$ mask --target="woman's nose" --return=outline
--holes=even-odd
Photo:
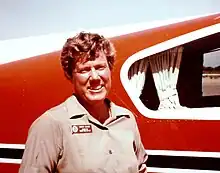
[[[94,79],[99,79],[99,75],[96,69],[94,68],[92,68],[91,71],[91,78]]]

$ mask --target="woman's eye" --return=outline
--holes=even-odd
[[[86,73],[90,71],[90,69],[82,69],[78,71],[81,73]]]
[[[97,67],[97,70],[104,70],[105,68],[105,66],[101,66]]]

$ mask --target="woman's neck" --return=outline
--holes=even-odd
[[[104,100],[100,102],[94,104],[90,104],[83,102],[81,101],[83,100],[78,99],[78,100],[89,113],[91,115],[101,123],[103,124],[109,117],[110,116],[109,113],[110,105]]]
[[[107,119],[109,118],[109,109],[108,105],[104,102],[101,104],[93,105],[90,107],[85,108],[87,109],[87,110],[90,114],[91,115],[101,123],[103,124],[106,120]]]

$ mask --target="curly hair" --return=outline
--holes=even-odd
[[[116,53],[115,49],[112,43],[101,35],[94,33],[89,33],[81,32],[75,36],[71,38],[68,38],[62,49],[60,58],[62,67],[64,71],[66,77],[70,80],[72,79],[72,73],[75,68],[76,63],[80,60],[83,59],[89,60],[93,60],[98,56],[101,51],[105,54],[110,70],[112,70],[114,64]]]

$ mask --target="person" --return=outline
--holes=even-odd
[[[147,156],[143,146],[135,119],[132,113],[128,110],[115,104],[107,98],[109,92],[111,87],[111,74],[115,60],[116,52],[114,46],[109,40],[98,34],[92,33],[81,32],[74,37],[67,39],[61,52],[61,63],[66,77],[72,83],[74,90],[74,94],[68,98],[61,104],[48,110],[36,120],[30,127],[22,160],[19,171],[19,173],[130,173],[147,172],[147,168],[146,164]]]

